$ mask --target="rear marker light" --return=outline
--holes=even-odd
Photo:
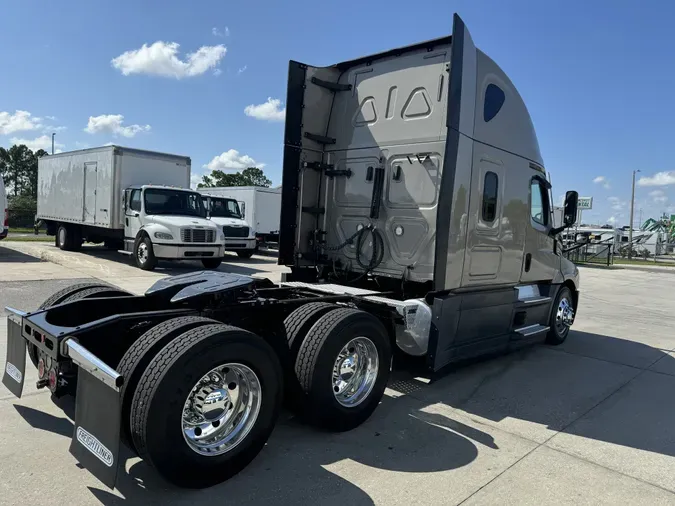
[[[49,373],[48,374],[48,384],[49,388],[52,392],[56,390],[57,382],[57,377],[56,372],[54,369],[50,369]]]

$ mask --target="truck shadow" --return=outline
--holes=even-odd
[[[389,392],[371,418],[359,428],[343,434],[330,434],[312,430],[285,412],[264,450],[246,469],[226,483],[201,491],[180,490],[164,484],[152,469],[125,449],[128,471],[120,470],[117,488],[122,497],[103,489],[90,487],[91,493],[103,504],[219,504],[226,498],[233,504],[374,504],[373,499],[358,485],[366,472],[370,482],[379,470],[403,473],[431,473],[462,468],[472,463],[482,452],[493,458],[504,449],[493,440],[491,426],[537,442],[542,435],[536,431],[562,431],[579,437],[675,457],[675,405],[670,401],[675,382],[675,358],[662,350],[638,342],[585,332],[572,332],[564,346],[557,348],[535,346],[492,359],[461,366],[430,384],[420,381],[416,372],[398,369],[389,383]],[[72,425],[69,421],[16,405],[17,411],[34,427],[72,437]],[[639,380],[630,381],[641,375],[651,380],[638,389]],[[72,418],[72,407],[63,406],[65,413]]]
[[[22,253],[13,249],[9,248],[2,247],[0,242],[0,264],[5,263],[31,263],[42,262],[42,260],[33,256]]]

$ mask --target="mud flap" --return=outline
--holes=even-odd
[[[21,398],[25,377],[26,351],[26,340],[22,337],[21,318],[11,314],[7,319],[7,352],[3,378],[2,382],[8,390],[17,397]]]
[[[89,471],[98,479],[110,488],[114,488],[118,471],[119,459],[121,407],[120,393],[80,367],[78,372],[74,432],[70,447],[71,454]]]

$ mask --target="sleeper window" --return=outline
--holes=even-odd
[[[541,225],[546,226],[548,225],[548,217],[549,213],[548,202],[548,195],[546,189],[536,179],[531,182],[531,216],[532,220]]]
[[[485,222],[491,222],[495,219],[497,212],[498,186],[498,177],[496,173],[492,172],[487,172],[485,176],[483,190],[482,213],[482,220]]]
[[[484,103],[484,121],[488,122],[496,116],[504,104],[505,98],[505,92],[495,84],[489,84],[486,89]]]

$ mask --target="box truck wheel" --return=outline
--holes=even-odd
[[[134,257],[136,264],[140,269],[149,271],[154,270],[157,264],[157,260],[154,254],[152,243],[149,237],[142,235],[136,239],[134,249]]]
[[[290,408],[296,411],[301,411],[304,406],[304,393],[299,383],[295,373],[294,367],[298,352],[306,335],[319,318],[328,312],[341,307],[331,303],[321,302],[313,302],[298,307],[285,318],[283,325],[287,345],[279,354],[284,368],[285,382],[285,398]]]
[[[122,402],[122,419],[121,435],[122,441],[134,451],[131,435],[130,420],[131,405],[135,390],[141,376],[151,361],[164,346],[179,335],[187,331],[200,326],[220,323],[215,320],[196,316],[187,316],[170,319],[154,326],[141,335],[129,348],[123,356],[116,368],[119,373],[123,375],[124,381],[120,391]]]
[[[574,308],[570,289],[564,285],[559,291],[551,310],[550,320],[549,325],[550,329],[545,340],[548,344],[557,345],[562,344],[566,339],[574,319]]]
[[[240,250],[242,251],[237,251],[237,255],[241,258],[243,258],[247,259],[252,257],[256,250]]]
[[[131,436],[139,455],[170,483],[186,488],[205,488],[226,480],[240,471],[251,462],[264,446],[272,431],[281,407],[283,380],[279,361],[269,344],[253,333],[231,326],[218,324],[202,326],[185,332],[168,343],[152,360],[140,378],[133,397],[130,415]]]
[[[60,249],[66,251],[76,251],[80,249],[82,244],[82,238],[77,227],[64,224],[60,224],[57,230],[55,238],[55,245]]]
[[[201,261],[205,269],[214,269],[218,268],[221,264],[222,262],[222,258],[205,258],[201,260]]]
[[[374,411],[382,398],[389,375],[391,362],[391,348],[388,333],[380,321],[370,313],[350,308],[340,308],[329,312],[320,317],[308,332],[299,350],[295,365],[295,371],[301,386],[307,397],[304,415],[312,423],[321,428],[336,431],[351,430],[365,421]]]
[[[104,292],[102,296],[116,296],[133,295],[128,292],[121,290],[109,285],[98,283],[78,283],[70,286],[58,291],[48,298],[39,306],[38,310],[43,310],[56,305],[83,298],[94,297],[98,293]],[[33,364],[38,367],[39,358],[38,347],[27,342],[28,350],[28,356]]]

